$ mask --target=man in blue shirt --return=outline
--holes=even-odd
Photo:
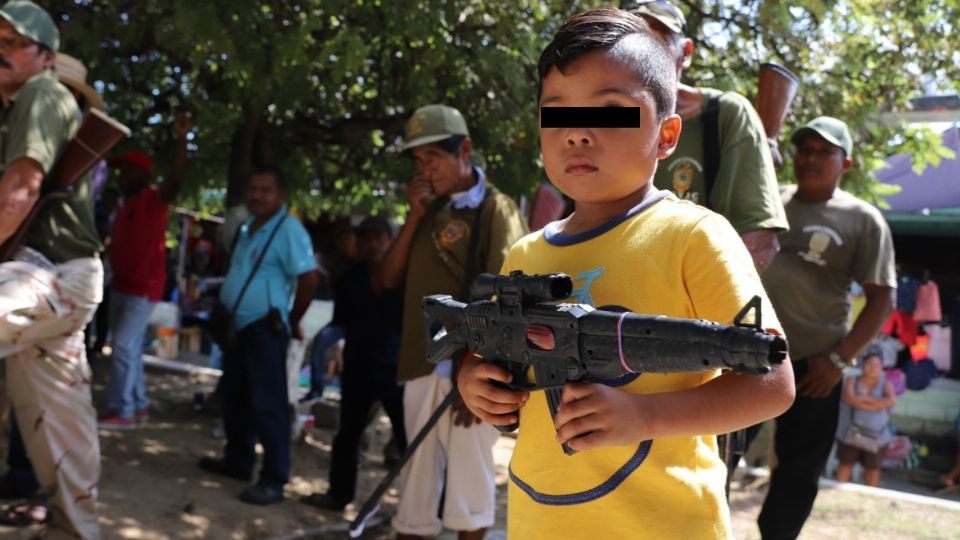
[[[200,467],[210,472],[239,479],[251,480],[256,459],[255,444],[259,439],[264,451],[264,459],[258,482],[241,493],[240,499],[251,504],[264,505],[283,501],[283,485],[288,481],[290,465],[291,421],[287,385],[286,355],[289,338],[302,339],[299,323],[311,301],[317,284],[316,266],[310,237],[300,222],[288,215],[284,200],[286,195],[284,181],[280,171],[272,167],[262,167],[255,170],[249,181],[247,193],[247,208],[252,216],[241,226],[227,275],[219,298],[229,309],[240,299],[235,315],[236,343],[225,352],[223,375],[224,425],[227,441],[223,459],[204,457],[199,462]]]

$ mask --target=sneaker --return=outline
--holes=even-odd
[[[137,428],[137,421],[132,418],[123,418],[113,414],[110,414],[99,418],[97,424],[99,429],[116,430],[131,430]]]
[[[138,410],[135,413],[135,419],[141,422],[149,420],[150,415],[149,408]]]

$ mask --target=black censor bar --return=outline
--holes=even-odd
[[[641,123],[640,107],[540,107],[540,128],[639,128]]]

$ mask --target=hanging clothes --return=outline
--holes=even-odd
[[[942,320],[942,315],[939,289],[937,284],[933,281],[929,280],[919,286],[916,291],[916,295],[915,308],[913,314],[913,319],[920,323],[927,322],[938,322]]]

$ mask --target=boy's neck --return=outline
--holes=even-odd
[[[610,201],[599,203],[588,203],[577,201],[575,211],[562,225],[559,232],[565,235],[575,235],[595,229],[611,220],[623,215],[639,204],[653,192],[652,182],[649,182],[628,196],[616,201]]]

